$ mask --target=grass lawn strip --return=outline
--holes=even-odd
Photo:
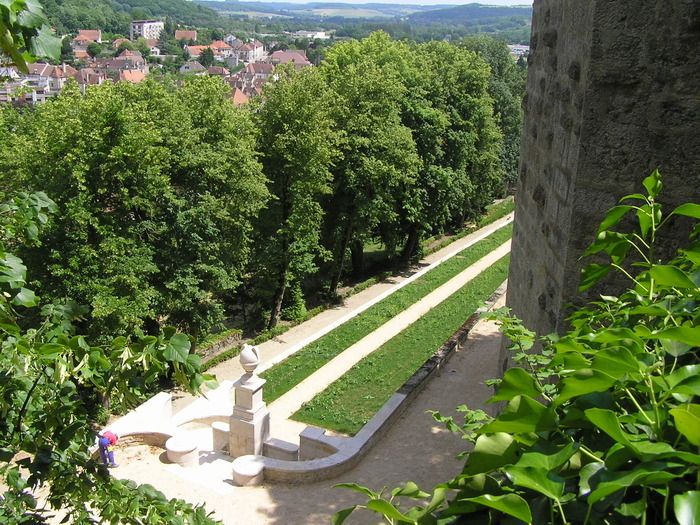
[[[347,434],[354,435],[369,421],[384,404],[413,374],[465,321],[498,287],[507,278],[509,255],[497,262],[410,326],[358,363],[343,376],[306,404],[292,416],[294,420]]]
[[[508,240],[512,234],[512,223],[505,226],[446,261],[411,283],[302,349],[282,362],[261,374],[267,381],[264,393],[265,401],[269,403],[281,396],[349,347],[461,272]]]

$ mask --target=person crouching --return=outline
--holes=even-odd
[[[98,445],[101,459],[104,465],[110,468],[113,468],[118,466],[115,461],[114,454],[114,447],[118,440],[118,435],[112,431],[106,430],[98,434]]]

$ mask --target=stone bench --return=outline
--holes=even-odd
[[[182,465],[184,467],[195,467],[199,465],[199,452],[197,443],[193,438],[186,434],[179,434],[168,439],[165,445],[167,457],[169,461]]]

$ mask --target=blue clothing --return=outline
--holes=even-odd
[[[115,465],[114,454],[110,440],[106,437],[102,436],[98,436],[98,443],[100,455],[103,464],[108,465]]]

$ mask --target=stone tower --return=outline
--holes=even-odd
[[[507,302],[528,327],[544,334],[564,329],[567,306],[576,298],[582,252],[591,241],[604,213],[623,195],[643,191],[641,180],[657,167],[663,175],[665,211],[682,202],[700,202],[700,0],[535,0],[521,151],[520,171]],[[682,219],[671,225],[663,245],[674,252],[679,240],[687,239],[690,224]],[[588,297],[598,295],[593,289]]]

